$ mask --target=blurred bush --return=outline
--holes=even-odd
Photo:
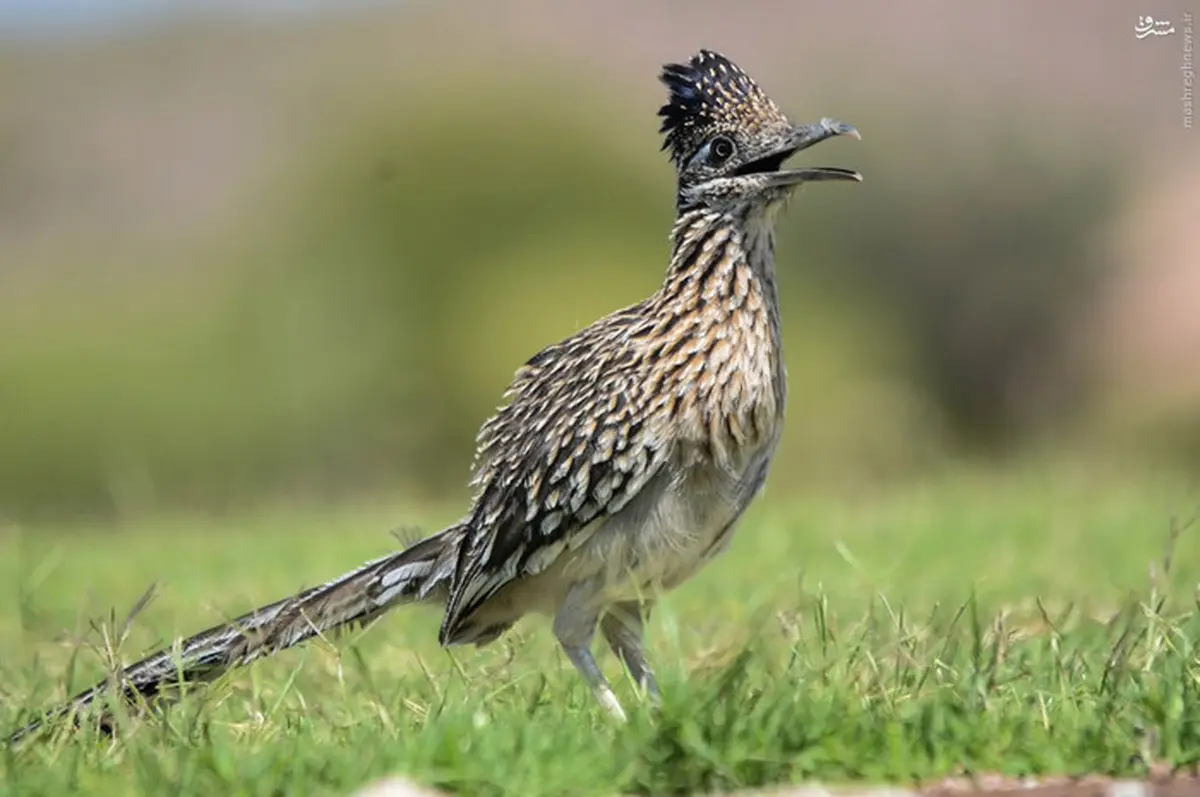
[[[861,296],[895,317],[912,353],[906,377],[915,381],[935,405],[957,447],[990,454],[1010,450],[1080,411],[1093,385],[1086,355],[1076,347],[1078,325],[1115,267],[1099,235],[1117,214],[1122,188],[1121,163],[1101,141],[1088,148],[1059,141],[1041,131],[998,120],[993,141],[961,144],[952,130],[940,130],[936,146],[888,146],[871,149],[864,170],[886,171],[890,179],[873,182],[857,205],[862,222],[844,236],[844,256]],[[938,117],[909,107],[904,118],[915,142],[922,138],[917,122]],[[1009,105],[1000,112],[1010,119],[1034,118]],[[895,166],[883,167],[884,158],[895,159]]]

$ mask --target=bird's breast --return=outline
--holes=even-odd
[[[693,373],[676,387],[679,397],[676,420],[676,435],[686,459],[692,459],[697,465],[710,463],[734,477],[752,466],[761,450],[773,448],[781,432],[786,385],[777,329],[765,313],[743,312],[724,320],[700,332]]]

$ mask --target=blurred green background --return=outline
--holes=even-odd
[[[655,289],[667,263],[674,179],[657,136],[658,66],[710,46],[741,62],[797,121],[831,115],[859,126],[864,141],[823,144],[803,160],[860,169],[862,186],[812,186],[783,215],[778,253],[791,390],[787,431],[768,501],[795,486],[917,479],[963,460],[1059,455],[1124,466],[1200,469],[1200,256],[1194,244],[1200,185],[1195,133],[1181,125],[1178,39],[1135,40],[1132,16],[1085,1],[966,10],[947,2],[777,3],[544,3],[386,3],[307,14],[176,13],[154,23],[26,37],[7,31],[0,57],[0,510],[8,518],[125,516],[181,507],[217,510],[276,499],[324,502],[383,492],[433,501],[463,500],[475,429],[495,406],[515,368],[542,347]]]

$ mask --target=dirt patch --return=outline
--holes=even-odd
[[[1070,777],[1066,776],[1026,779],[994,775],[948,778],[914,788],[888,787],[847,787],[829,788],[818,785],[811,785],[729,794],[724,797],[939,797],[964,794],[1001,796],[1021,794],[1025,797],[1193,797],[1200,794],[1200,777],[1194,774],[1180,777],[1167,774],[1144,780],[1117,779],[1099,776]],[[389,778],[367,786],[355,793],[354,797],[436,797],[438,793],[397,778]]]

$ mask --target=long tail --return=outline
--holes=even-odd
[[[394,554],[370,562],[330,582],[260,608],[183,640],[179,645],[159,651],[121,670],[118,679],[102,681],[49,713],[9,735],[12,744],[53,720],[73,715],[114,690],[130,701],[164,696],[181,682],[210,682],[230,670],[304,642],[309,638],[364,624],[399,604],[445,601],[463,528],[458,524]],[[111,717],[100,717],[101,728],[111,729]]]

